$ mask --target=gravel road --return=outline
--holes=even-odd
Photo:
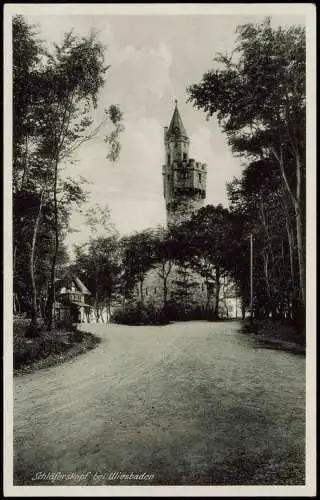
[[[257,346],[251,338],[240,333],[240,324],[236,322],[185,322],[159,327],[134,327],[115,325],[83,325],[83,329],[99,335],[104,340],[93,350],[61,365],[14,378],[14,485],[20,485],[146,485],[166,485],[304,484],[305,382],[305,358]]]

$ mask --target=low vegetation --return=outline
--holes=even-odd
[[[148,304],[134,303],[127,305],[123,308],[114,311],[111,317],[111,322],[119,324],[134,325],[163,325],[175,321],[204,320],[213,321],[217,320],[221,321],[215,313],[214,309],[207,309],[197,306],[187,309],[180,306],[182,305],[169,300],[165,307],[158,308],[152,304]]]
[[[305,336],[291,323],[282,321],[266,320],[256,320],[251,323],[250,320],[246,320],[243,325],[242,332],[248,334],[252,334],[257,342],[267,348],[285,350],[297,354],[305,354],[306,344]]]
[[[118,309],[112,314],[111,320],[113,323],[129,325],[162,325],[170,323],[168,319],[165,315],[163,310],[157,310],[151,305],[135,304],[130,305],[122,309]]]
[[[21,375],[37,369],[49,367],[63,362],[89,350],[94,348],[100,342],[100,338],[90,333],[80,331],[75,328],[69,328],[63,327],[54,329],[49,332],[46,330],[42,330],[40,335],[36,335],[31,338],[26,337],[25,332],[29,320],[21,319],[14,321],[13,328],[13,363],[14,375]]]

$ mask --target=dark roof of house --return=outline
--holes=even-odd
[[[56,283],[60,288],[65,287],[69,289],[73,281],[77,288],[82,294],[87,295],[91,295],[91,293],[88,289],[80,279],[80,278],[75,275],[74,275],[67,273],[66,274],[63,278],[57,280]]]
[[[80,290],[83,294],[91,295],[91,293],[88,289],[80,279],[81,278],[79,278],[75,276],[74,279],[75,282]]]

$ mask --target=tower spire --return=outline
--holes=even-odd
[[[182,121],[178,107],[178,101],[179,100],[175,99],[175,107],[171,121],[171,122],[168,129],[168,134],[167,132],[168,137],[173,135],[176,136],[182,136],[188,138],[187,133]]]

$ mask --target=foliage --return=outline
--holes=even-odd
[[[111,147],[107,158],[115,162],[120,152],[119,135],[123,129],[121,112],[117,106],[112,105],[104,110],[104,119],[98,124],[94,123],[90,113],[97,105],[99,92],[105,82],[103,77],[109,68],[104,62],[104,48],[94,33],[81,38],[71,32],[66,34],[62,43],[47,47],[39,38],[33,27],[28,25],[22,16],[14,16],[13,21],[13,112],[14,121],[13,142],[13,169],[14,287],[16,308],[25,309],[23,297],[30,296],[28,310],[34,322],[39,313],[39,296],[43,295],[43,288],[49,289],[49,295],[45,292],[47,319],[51,327],[57,267],[61,261],[62,242],[67,231],[70,213],[73,208],[86,200],[85,182],[63,177],[61,172],[67,161],[71,163],[73,153],[85,142],[92,139],[109,122],[114,128],[104,141]],[[50,277],[40,269],[46,269],[50,259],[51,263]],[[25,270],[30,270],[30,280]],[[38,258],[45,254],[45,261]]]
[[[298,266],[296,253],[296,242],[292,229],[292,221],[294,214],[289,211],[289,206],[286,195],[277,176],[277,171],[269,164],[262,165],[260,161],[259,164],[252,163],[245,169],[241,178],[229,184],[228,190],[231,203],[231,210],[238,221],[238,236],[234,246],[239,254],[239,258],[234,260],[234,272],[240,284],[240,288],[248,301],[249,291],[247,274],[244,267],[249,261],[249,245],[248,236],[251,232],[254,236],[253,245],[253,258],[255,317],[282,316],[292,320],[297,315],[296,304],[297,299],[296,280],[296,274]],[[269,176],[261,176],[261,171],[268,169]],[[241,257],[245,255],[245,262]],[[250,183],[254,180],[255,184]]]
[[[117,231],[111,219],[111,212],[107,204],[103,207],[96,203],[95,205],[88,208],[85,212],[86,223],[92,236],[96,237],[102,234],[106,236],[116,235]]]
[[[194,279],[189,267],[188,263],[184,262],[179,265],[176,271],[176,276],[173,282],[173,290],[171,294],[171,302],[174,302],[179,310],[186,314],[190,311],[194,310],[196,303],[193,293],[197,284],[197,283]]]
[[[118,299],[119,295],[119,288],[121,269],[121,256],[119,250],[119,242],[117,236],[110,236],[108,237],[98,237],[92,240],[84,247],[77,247],[75,260],[72,269],[77,275],[87,286],[92,294],[88,301],[94,306],[97,321],[103,318],[103,311],[106,310],[110,312],[112,302]]]
[[[63,328],[56,329],[50,332],[42,329],[41,335],[32,335],[31,339],[26,339],[25,334],[26,329],[30,326],[29,320],[14,320],[13,327],[13,366],[15,374],[27,373],[33,370],[48,367],[62,362],[95,347],[100,342],[100,338],[88,333],[76,330],[72,330]]]
[[[144,302],[143,286],[144,280],[147,273],[156,264],[155,245],[155,237],[151,228],[140,232],[136,232],[129,236],[126,236],[121,239],[123,272],[122,277],[122,290],[123,296],[127,299],[131,297],[135,287],[139,285],[140,301]]]
[[[194,285],[188,269],[195,271],[204,278],[207,291],[207,298],[206,309],[211,310],[211,299],[214,294],[214,302],[215,316],[219,317],[221,288],[220,283],[224,277],[232,274],[233,258],[231,254],[232,242],[234,235],[233,218],[231,213],[221,205],[215,206],[207,205],[194,214],[189,220],[171,229],[171,237],[174,242],[175,254],[175,260],[180,267],[179,272],[181,279],[176,280],[177,287],[174,296],[179,302],[184,296],[188,303],[192,297]]]
[[[274,313],[301,316],[305,301],[305,122],[305,29],[299,26],[272,28],[271,21],[268,17],[261,25],[249,24],[239,26],[237,44],[231,55],[218,55],[215,60],[216,68],[205,73],[201,82],[188,87],[189,100],[197,107],[206,113],[208,119],[215,115],[234,153],[239,155],[247,162],[242,177],[229,185],[229,195],[232,211],[239,221],[240,232],[234,242],[240,253],[248,245],[246,238],[251,231],[255,238],[255,289],[256,313],[265,303],[264,314]],[[235,271],[241,284],[242,293],[247,296],[244,283],[245,275],[245,264],[240,256],[235,266]]]
[[[129,304],[123,309],[118,309],[114,311],[111,317],[111,321],[115,323],[121,324],[132,325],[163,325],[168,323],[166,316],[161,310],[157,309],[152,305],[148,304],[149,305],[142,304],[141,302],[136,304]]]
[[[159,279],[162,281],[163,289],[163,307],[165,310],[168,299],[168,280],[171,273],[174,264],[176,259],[176,242],[169,231],[166,230],[162,227],[157,227],[154,232],[154,249],[155,261],[157,264],[158,270],[157,274]]]

